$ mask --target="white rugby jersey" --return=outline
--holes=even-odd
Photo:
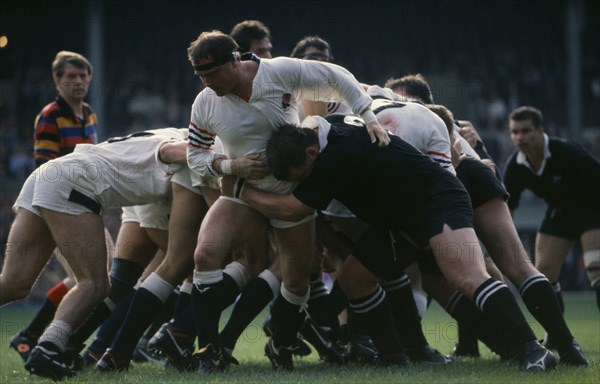
[[[375,99],[372,105],[372,109],[375,113],[378,120],[381,126],[406,141],[431,158],[445,169],[454,174],[456,173],[452,164],[449,134],[446,126],[442,119],[426,107],[418,103],[410,102],[396,102],[385,99]]]
[[[93,190],[97,198],[104,207],[116,207],[146,204],[163,199],[169,192],[171,176],[183,166],[176,164],[165,164],[159,158],[159,149],[165,143],[183,140],[188,136],[186,130],[174,128],[159,129],[144,131],[121,137],[115,137],[96,145],[86,144],[77,145],[72,156],[68,155],[56,160],[62,163],[63,170],[67,170],[72,181],[76,184],[80,183]]]
[[[261,60],[253,84],[252,96],[247,103],[236,95],[230,94],[219,97],[210,88],[205,88],[197,97],[193,104],[190,125],[190,145],[188,149],[188,164],[191,170],[202,175],[208,172],[216,177],[217,173],[211,166],[217,154],[211,151],[216,135],[222,140],[224,153],[231,159],[253,153],[265,154],[267,142],[273,128],[286,123],[299,124],[299,102],[304,99],[327,102],[334,101],[342,101],[349,105],[355,113],[360,113],[373,102],[351,73],[336,64],[281,57],[267,60]],[[268,184],[254,181],[248,181],[258,186]]]

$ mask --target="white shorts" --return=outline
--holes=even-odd
[[[302,219],[296,222],[285,221],[271,218],[269,219],[269,223],[273,228],[277,228],[282,229],[291,228],[305,223],[315,219],[317,215],[316,211],[314,211]],[[240,204],[250,207],[251,206],[242,200],[236,198],[225,196],[220,196],[219,199],[223,199],[231,201]]]
[[[24,208],[41,217],[40,207],[57,212],[73,215],[79,215],[85,213],[95,213],[100,214],[102,210],[102,206],[94,197],[93,187],[79,177],[77,186],[70,177],[65,177],[68,168],[63,167],[61,163],[55,162],[43,164],[30,175],[24,184],[18,197],[13,206],[15,212],[20,208]]]
[[[195,184],[192,178],[192,173],[187,166],[184,166],[172,175],[171,182],[182,186],[187,189],[200,195],[202,194],[199,188],[200,184]],[[216,189],[220,189],[218,186]],[[218,181],[217,184],[218,185]]]
[[[154,203],[138,206],[122,207],[121,223],[132,222],[140,223],[139,224],[141,228],[147,228],[163,230],[168,230],[170,209],[171,207],[171,202],[167,200],[165,200]]]

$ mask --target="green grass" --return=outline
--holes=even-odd
[[[265,314],[253,322],[239,341],[234,354],[240,362],[240,366],[231,366],[226,372],[205,377],[194,373],[181,373],[155,365],[139,364],[126,373],[100,374],[93,371],[84,371],[66,382],[89,383],[167,383],[200,382],[213,383],[391,383],[475,383],[568,383],[576,384],[600,383],[600,317],[593,295],[587,294],[566,294],[567,321],[590,361],[590,367],[582,369],[559,366],[556,371],[538,374],[520,372],[515,364],[504,364],[484,346],[480,346],[482,357],[442,367],[438,366],[416,365],[399,368],[371,368],[355,365],[333,367],[320,363],[315,353],[305,358],[295,360],[295,372],[273,373],[263,351],[265,337],[260,329]],[[9,339],[28,323],[36,311],[18,306],[8,306],[0,309],[0,383],[51,382],[28,374],[24,369],[22,361],[14,351],[8,348]],[[423,322],[423,329],[431,345],[445,354],[451,352],[456,340],[456,326],[438,305],[432,304]],[[544,330],[525,312],[536,334],[541,338]]]

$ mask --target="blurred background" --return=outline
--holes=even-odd
[[[259,19],[271,29],[274,56],[288,56],[297,41],[306,35],[318,34],[331,44],[336,63],[346,67],[362,82],[382,85],[388,78],[421,72],[431,85],[435,101],[449,107],[458,119],[471,120],[480,133],[497,164],[502,165],[513,149],[508,136],[507,114],[518,105],[532,105],[542,110],[548,134],[575,139],[600,158],[600,22],[600,2],[593,0],[505,0],[468,0],[272,1],[150,0],[92,1],[4,0],[0,6],[0,236],[3,249],[14,216],[11,207],[23,182],[32,169],[33,122],[42,107],[53,100],[57,94],[51,76],[51,63],[58,50],[70,50],[84,54],[94,64],[94,77],[88,101],[99,115],[99,140],[144,129],[172,126],[187,127],[192,102],[202,86],[187,60],[187,46],[200,32],[215,29],[228,33],[235,24],[246,19]],[[525,195],[516,219],[517,227],[528,249],[532,249],[535,231],[544,211],[544,204],[531,195]],[[564,290],[588,289],[580,252],[575,250],[562,268],[561,283]],[[49,276],[41,281],[42,289],[58,279],[63,271],[52,265]],[[119,225],[113,214],[107,218],[114,232]]]

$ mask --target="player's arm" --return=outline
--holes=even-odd
[[[164,163],[169,164],[174,164],[187,165],[187,153],[188,142],[184,140],[180,141],[164,143],[160,148],[159,153],[159,160]]]
[[[314,211],[314,208],[306,205],[299,200],[292,194],[279,194],[263,191],[246,184],[244,179],[233,177],[224,177],[222,180],[222,193],[226,196],[239,198],[260,212],[267,217],[281,220],[294,222],[303,219]]]
[[[60,153],[60,138],[57,124],[55,119],[49,115],[45,115],[43,111],[41,114],[36,117],[35,123],[34,158],[35,166],[38,167],[42,164],[52,159],[59,157]]]
[[[372,142],[378,140],[380,147],[386,146],[390,143],[390,139],[387,133],[380,125],[371,109],[372,100],[363,87],[350,72],[343,68],[334,64],[307,60],[299,60],[301,67],[306,66],[307,70],[301,70],[302,76],[300,77],[301,87],[307,89],[306,96],[309,100],[321,101],[325,102],[332,101],[342,101],[349,105],[354,113],[360,115],[366,124],[368,132]],[[323,89],[323,84],[327,85]],[[313,90],[312,94],[309,90]]]

